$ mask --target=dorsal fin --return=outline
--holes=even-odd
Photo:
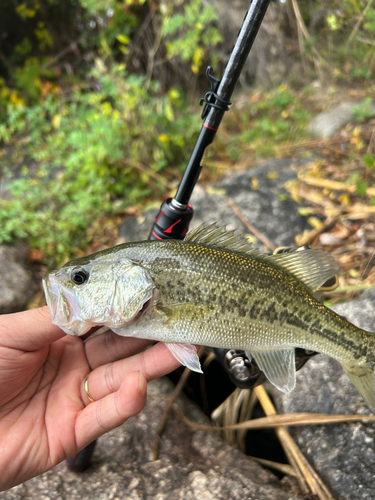
[[[299,279],[311,292],[315,292],[319,288],[330,278],[336,275],[339,271],[338,264],[332,255],[320,249],[305,249],[288,253],[272,255],[266,258],[289,272]]]
[[[227,231],[225,226],[219,226],[215,223],[207,226],[203,223],[197,228],[187,234],[184,240],[191,242],[219,247],[248,254],[254,255],[258,255],[258,250],[254,248],[250,242],[238,235],[235,235],[235,230]]]

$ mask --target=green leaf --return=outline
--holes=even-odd
[[[122,44],[126,45],[130,43],[130,38],[125,35],[121,34],[119,35],[117,35],[116,39]]]
[[[361,197],[365,197],[366,196],[366,192],[368,187],[368,185],[366,182],[362,182],[364,183],[361,183],[356,186],[356,190],[357,194]]]
[[[374,158],[372,155],[364,155],[363,154],[362,159],[364,163],[367,167],[373,168],[375,167],[375,163]]]

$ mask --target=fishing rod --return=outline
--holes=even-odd
[[[183,239],[187,233],[194,211],[190,203],[190,198],[196,184],[212,143],[225,113],[231,108],[231,97],[260,27],[268,7],[270,0],[253,0],[246,15],[221,79],[215,78],[212,72],[212,67],[209,65],[206,72],[211,88],[200,101],[200,105],[205,104],[201,115],[203,123],[193,150],[177,190],[175,196],[164,201],[156,217],[149,236],[150,240]],[[216,348],[214,351],[219,361],[233,383],[239,388],[251,388],[263,383],[267,379],[255,362],[247,357],[244,351],[221,349]],[[295,348],[296,370],[300,369],[310,357],[317,353]]]
[[[200,101],[201,105],[205,103],[201,116],[203,123],[197,140],[174,198],[170,198],[164,201],[156,218],[150,233],[149,239],[183,239],[187,231],[193,215],[193,209],[189,201],[194,188],[209,150],[225,112],[229,110],[231,104],[230,99],[264,17],[271,0],[253,0],[245,17],[221,80],[214,77],[210,66],[206,69],[211,88]]]
[[[201,117],[203,122],[199,135],[174,198],[169,198],[163,202],[156,217],[149,236],[150,240],[184,239],[193,216],[193,209],[190,203],[190,198],[197,182],[204,162],[225,112],[230,109],[232,94],[267,10],[270,0],[253,0],[245,17],[221,80],[214,77],[210,65],[206,72],[211,88],[199,102],[204,106]],[[243,351],[220,349],[214,349],[215,354],[234,385],[241,388],[251,388],[261,384],[266,380],[265,375],[253,361],[249,359]],[[66,462],[69,469],[75,472],[83,472],[89,465],[96,440],[74,456],[69,458]],[[308,358],[315,354],[301,349],[295,349],[297,370],[301,368]]]

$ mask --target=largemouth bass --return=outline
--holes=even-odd
[[[146,241],[123,244],[67,263],[60,270],[50,273],[43,281],[48,306],[54,323],[71,335],[84,335],[94,326],[105,325],[119,335],[162,341],[182,364],[196,371],[202,371],[194,344],[231,349],[243,349],[264,372],[270,382],[286,394],[295,387],[295,348],[298,347],[326,354],[339,361],[357,389],[369,405],[375,408],[375,335],[358,328],[316,300],[312,295],[319,287],[338,272],[336,261],[331,255],[321,250],[308,249],[280,255],[259,255],[248,242],[218,226],[199,227],[183,240]]]

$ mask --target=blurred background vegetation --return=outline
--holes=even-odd
[[[0,243],[24,240],[34,249],[33,258],[49,266],[61,264],[69,258],[97,248],[97,241],[111,244],[111,230],[123,217],[173,194],[200,127],[198,100],[208,89],[205,74],[207,64],[212,64],[216,76],[220,77],[248,5],[247,1],[232,2],[193,0],[1,0],[0,12]],[[375,180],[369,128],[359,126],[370,118],[375,73],[375,7],[371,0],[287,0],[272,3],[246,70],[234,97],[236,105],[226,117],[215,144],[211,167],[204,174],[203,181],[214,181],[219,174],[235,165],[249,166],[264,157],[303,155],[320,146],[306,132],[307,121],[329,102],[338,102],[348,96],[363,102],[356,111],[357,126],[349,130],[345,157],[329,150],[339,163],[349,158],[355,165],[346,178],[354,187],[355,195],[364,198]],[[370,196],[368,204],[375,203]]]

